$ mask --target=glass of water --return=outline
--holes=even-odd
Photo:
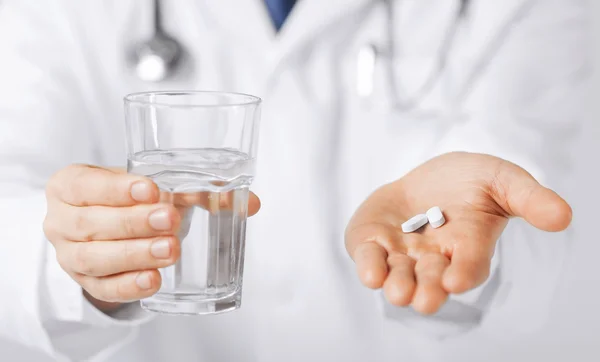
[[[250,95],[216,92],[148,92],[132,94],[125,97],[125,104],[128,162],[128,172],[147,176],[155,182],[161,191],[161,202],[173,204],[181,214],[181,223],[177,235],[181,244],[181,257],[175,265],[161,269],[162,285],[156,294],[141,301],[142,308],[161,313],[191,315],[220,313],[237,309],[241,306],[246,222],[248,210],[249,189],[255,173],[255,158],[257,149],[261,99]]]

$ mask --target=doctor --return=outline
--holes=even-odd
[[[125,1],[5,0],[0,7],[0,212],[3,234],[0,256],[0,337],[24,348],[13,360],[126,361],[441,361],[466,352],[452,346],[469,345],[468,357],[478,355],[473,347],[539,328],[545,321],[567,246],[565,233],[545,233],[565,229],[571,221],[571,207],[555,193],[541,185],[563,188],[572,159],[569,151],[582,118],[585,81],[587,77],[587,8],[583,1],[561,0],[450,1],[303,0],[285,10],[273,1],[163,1],[161,20],[165,31],[182,45],[185,56],[177,71],[157,84],[141,78],[126,55],[133,45],[152,36],[152,8],[146,0]],[[155,185],[119,170],[125,160],[121,96],[131,92],[162,89],[228,90],[256,94],[264,99],[258,174],[250,207],[255,216],[249,221],[243,307],[234,313],[196,318],[175,318],[145,314],[135,301],[156,291],[161,282],[155,268],[174,262],[178,244],[151,248],[156,236],[174,233],[175,212],[162,219],[149,217],[157,209]],[[399,223],[435,204],[444,208],[448,221],[444,227],[406,236],[398,232]]]

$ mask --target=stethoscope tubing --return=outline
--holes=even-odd
[[[388,92],[392,102],[385,106],[390,107],[400,111],[408,111],[416,108],[425,97],[434,89],[436,84],[440,79],[443,73],[446,68],[449,55],[453,48],[455,39],[460,25],[461,20],[465,17],[468,9],[469,0],[462,0],[453,20],[445,33],[442,45],[436,58],[436,63],[433,70],[420,88],[416,91],[414,96],[410,97],[403,95],[399,78],[396,73],[394,65],[394,61],[397,57],[397,51],[395,37],[394,27],[396,23],[396,11],[398,0],[382,0],[386,16],[386,44],[383,50],[372,44],[367,44],[363,47],[373,47],[367,51],[373,54],[365,56],[371,59],[372,63],[369,70],[362,70],[360,63],[356,72],[366,71],[372,73],[369,75],[361,74],[357,74],[357,79],[368,80],[370,77],[370,82],[374,84],[375,70],[379,68],[378,63],[382,61],[387,61],[386,72],[386,78],[388,81]],[[374,98],[373,90],[374,86],[372,84],[367,88],[371,88],[371,93],[357,88],[357,93],[366,99],[367,103],[378,103]]]

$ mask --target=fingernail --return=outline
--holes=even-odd
[[[165,259],[169,258],[171,254],[171,250],[169,240],[167,239],[156,240],[152,245],[151,244],[150,251],[153,256],[154,257],[158,259]]]
[[[149,273],[141,272],[136,278],[136,283],[140,289],[146,290],[151,288],[152,287],[152,283],[151,278]]]
[[[131,196],[135,201],[142,202],[147,201],[150,199],[151,195],[151,191],[149,186],[147,183],[139,181],[133,184],[130,191],[131,195]]]
[[[149,215],[149,223],[152,228],[156,230],[169,230],[171,227],[171,221],[167,210],[161,209],[163,210],[158,210]]]

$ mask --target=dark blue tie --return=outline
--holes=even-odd
[[[295,4],[297,0],[265,0],[265,2],[273,22],[275,27],[277,31],[279,31]]]

